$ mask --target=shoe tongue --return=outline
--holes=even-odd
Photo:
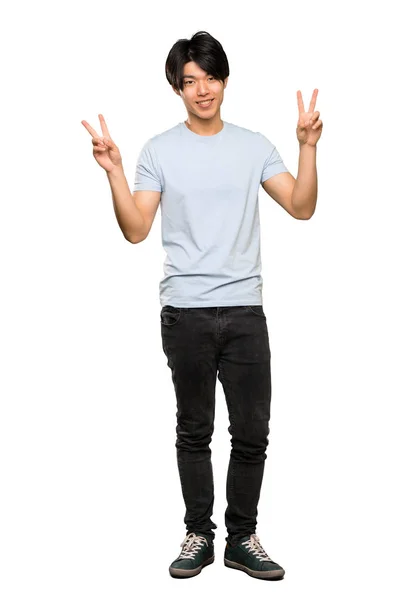
[[[200,533],[195,532],[195,535],[206,539],[208,544],[208,546],[211,542],[211,540],[207,535]]]

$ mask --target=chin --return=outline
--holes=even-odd
[[[209,119],[213,117],[216,113],[218,109],[218,107],[215,107],[206,114],[200,109],[197,110],[195,114],[201,118],[205,119]]]

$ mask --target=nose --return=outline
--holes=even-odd
[[[200,96],[204,96],[208,94],[208,91],[206,87],[200,84],[198,89],[198,93]]]

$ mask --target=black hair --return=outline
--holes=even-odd
[[[224,82],[229,75],[229,66],[227,57],[220,42],[217,40],[206,31],[198,31],[193,35],[191,39],[179,39],[172,47],[168,55],[165,66],[165,71],[167,79],[171,86],[177,90],[183,90],[183,73],[184,65],[188,62],[194,61],[202,69],[220,81]]]

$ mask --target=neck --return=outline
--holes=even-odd
[[[198,117],[192,113],[188,113],[188,117],[185,123],[186,127],[196,134],[204,136],[209,136],[214,135],[218,133],[223,129],[224,125],[218,112],[213,118],[209,119],[202,119]]]

